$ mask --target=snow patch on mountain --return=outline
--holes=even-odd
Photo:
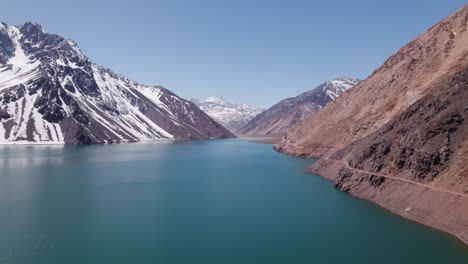
[[[358,79],[346,77],[342,77],[325,82],[314,89],[305,92],[297,96],[284,99],[254,118],[238,131],[240,134],[251,135],[255,135],[282,134],[302,120],[317,113],[322,109],[330,102],[334,100],[340,95],[353,87],[359,83]]]
[[[1,90],[9,86],[12,86],[23,82],[35,77],[37,74],[36,68],[40,65],[40,61],[35,61],[29,58],[21,46],[20,42],[20,38],[22,38],[22,35],[17,27],[9,27],[7,28],[3,27],[2,29],[6,34],[10,35],[15,50],[13,56],[9,58],[6,64],[0,66],[0,90]]]
[[[65,39],[57,35],[46,33],[39,24],[27,23],[21,26],[10,26],[0,22],[0,144],[37,144],[64,143],[81,144],[170,139],[203,139],[232,137],[233,135],[192,103],[179,97],[163,87],[141,85],[111,71],[95,64],[84,55],[74,41]]]
[[[196,104],[202,110],[233,133],[237,132],[241,128],[257,115],[265,110],[256,106],[245,104],[235,104],[228,101],[222,97],[209,97],[203,100],[191,98],[188,99]]]

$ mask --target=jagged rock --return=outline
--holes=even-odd
[[[375,187],[380,187],[385,181],[385,177],[372,174],[373,175],[368,176],[367,178],[371,185]]]
[[[350,184],[347,184],[353,175],[353,172],[352,172],[345,168],[341,168],[343,169],[340,169],[338,178],[337,179],[335,182],[335,188],[339,189],[344,192],[348,192],[350,189]]]

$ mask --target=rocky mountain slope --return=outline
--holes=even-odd
[[[468,155],[468,34],[467,30],[468,6],[465,6],[412,41],[391,57],[367,79],[326,107],[316,115],[306,120],[288,132],[282,142],[274,147],[280,151],[294,155],[323,157],[308,170],[335,181],[338,188],[374,202],[402,216],[451,233],[468,243]]]
[[[396,175],[423,183],[432,183],[438,187],[462,193],[468,193],[468,157],[466,152],[468,145],[468,64],[463,70],[452,75],[444,76],[435,82],[425,96],[420,99],[377,131],[352,143],[344,148],[334,153],[331,158],[337,160],[345,160],[352,168],[390,175]],[[341,180],[340,184],[348,185],[353,181]]]
[[[432,83],[442,75],[458,71],[466,63],[468,54],[468,34],[466,34],[466,6],[448,18],[434,26],[425,33],[412,41],[391,57],[368,78],[360,83],[351,91],[341,96],[334,101],[312,118],[306,120],[289,132],[287,136],[279,146],[279,149],[292,154],[319,156],[338,150],[356,140],[378,130],[392,118],[424,96]]]
[[[298,96],[285,99],[276,104],[254,118],[239,131],[241,134],[254,136],[285,133],[289,129],[305,118],[313,115],[320,111],[323,107],[343,93],[357,84],[359,80],[347,77],[327,81],[314,89],[301,94]]]
[[[0,143],[107,143],[127,141],[166,139],[199,139],[232,137],[233,135],[192,103],[181,98],[163,87],[141,85],[95,64],[85,56],[74,42],[53,34],[46,33],[39,24],[27,23],[21,26],[10,26],[1,22],[0,32]]]
[[[227,101],[223,98],[219,97],[210,97],[203,100],[193,99],[195,98],[187,99],[193,102],[202,110],[221,124],[230,131],[234,133],[238,132],[240,128],[244,126],[253,118],[264,111],[264,109],[251,105],[243,104],[234,104]]]

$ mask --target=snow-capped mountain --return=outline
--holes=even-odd
[[[338,96],[359,83],[358,79],[343,77],[327,81],[314,89],[303,93],[295,97],[284,99],[254,118],[242,128],[238,131],[242,134],[251,135],[281,134],[284,133],[298,122],[306,117],[316,114],[319,111],[330,102],[337,98]]]
[[[56,35],[47,33],[37,23],[26,23],[21,26],[11,26],[0,22],[0,143],[64,143],[79,144],[166,139],[199,139],[232,137],[232,134],[192,103],[179,97],[163,87],[141,85],[92,62],[81,52],[76,43]]]
[[[234,133],[236,132],[245,125],[253,118],[257,115],[264,111],[264,109],[251,105],[243,104],[234,104],[227,101],[221,97],[210,97],[203,100],[194,99],[192,98],[188,99],[198,105],[202,110],[221,124],[229,130]]]

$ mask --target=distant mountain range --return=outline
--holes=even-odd
[[[234,133],[238,132],[241,128],[247,124],[250,120],[265,110],[256,106],[244,104],[234,104],[227,101],[221,97],[210,97],[203,100],[199,100],[193,98],[187,99],[193,102],[198,106],[206,113],[229,130]]]
[[[94,63],[85,56],[74,42],[57,35],[47,33],[37,23],[26,23],[21,26],[11,26],[0,22],[0,143],[63,143],[80,144],[167,139],[201,139],[233,137],[233,134],[202,111],[193,103],[180,97],[160,86],[148,86],[139,84]]]
[[[240,134],[257,136],[261,135],[282,134],[302,120],[317,113],[324,107],[340,95],[359,83],[359,79],[345,77],[327,81],[314,89],[303,93],[295,97],[284,99],[254,118],[238,131]]]

